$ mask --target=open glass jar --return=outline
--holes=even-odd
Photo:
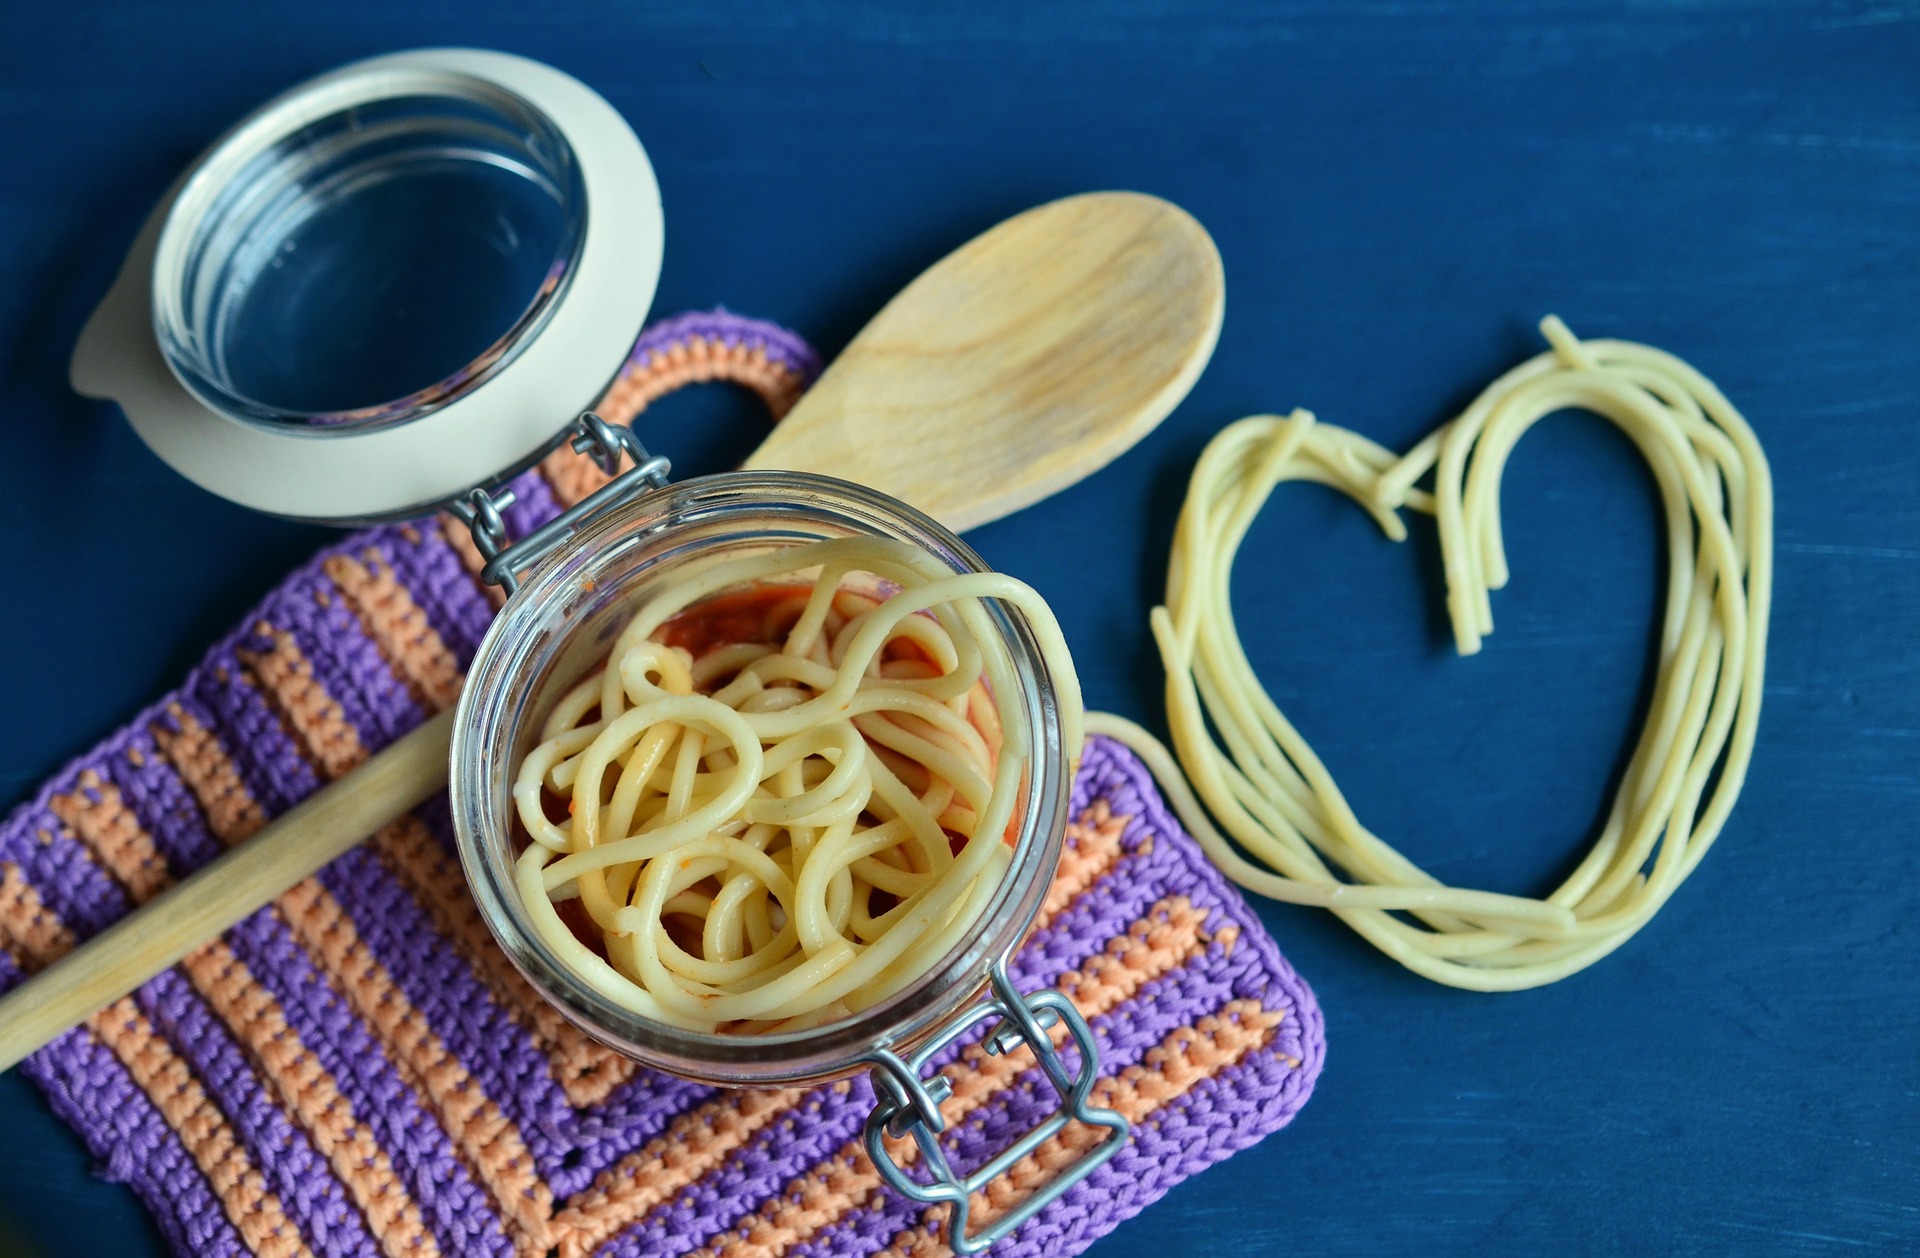
[[[872,1072],[879,1101],[868,1125],[868,1152],[896,1188],[925,1201],[953,1203],[952,1246],[962,1253],[990,1244],[1115,1151],[1127,1132],[1124,1119],[1089,1103],[1098,1062],[1092,1035],[1074,1007],[1056,992],[1025,997],[1008,982],[1004,963],[1030,929],[1060,860],[1073,755],[1063,744],[1059,700],[1030,623],[1016,608],[987,603],[996,638],[982,646],[1002,654],[1017,682],[1016,693],[994,696],[1003,724],[1020,727],[1030,753],[1011,864],[983,911],[959,943],[902,991],[870,1008],[818,1028],[774,1034],[727,1035],[684,1030],[642,1017],[609,996],[548,946],[536,929],[515,880],[514,775],[550,711],[579,679],[604,663],[615,638],[644,604],[722,562],[834,538],[869,536],[907,544],[953,574],[988,571],[978,556],[948,530],[899,501],[848,483],[796,472],[732,473],[648,490],[590,519],[536,563],[494,622],[474,658],[455,722],[451,795],[461,861],[483,915],[499,943],[539,992],[592,1037],[653,1068],[725,1086],[785,1086]],[[939,1152],[941,1084],[920,1073],[937,1052],[988,1020],[995,1052],[1029,1045],[1062,1098],[1055,1115],[972,1178],[955,1175]],[[995,1174],[1074,1120],[1107,1127],[1111,1135],[1052,1186],[974,1236],[967,1233],[967,1201]],[[885,1150],[884,1133],[917,1137],[927,1178],[910,1178]],[[1045,1029],[1063,1023],[1077,1050],[1073,1066],[1056,1050]]]
[[[1011,685],[993,701],[1031,749],[1009,865],[969,929],[917,979],[855,1015],[806,1031],[740,1036],[695,1033],[635,1016],[558,958],[531,927],[513,876],[512,773],[565,683],[598,665],[636,607],[720,558],[832,538],[869,536],[908,546],[945,572],[986,572],[983,562],[948,530],[901,502],[854,485],[795,473],[731,473],[675,486],[630,431],[585,413],[626,359],[651,301],[663,240],[657,185],[642,147],[607,101],[550,67],[493,52],[446,48],[381,57],[325,75],[267,104],[213,145],[157,206],[76,347],[71,374],[79,392],[119,401],[141,438],[179,472],[222,497],[271,514],[342,525],[450,510],[467,523],[486,561],[481,576],[510,594],[479,649],[461,698],[451,751],[454,817],[466,876],[492,933],[540,993],[591,1036],[652,1068],[725,1086],[780,1086],[871,1073],[877,1098],[864,1141],[878,1171],[901,1193],[926,1204],[950,1203],[949,1244],[969,1254],[1005,1235],[1115,1152],[1128,1132],[1122,1117],[1090,1103],[1099,1060],[1088,1025],[1060,992],[1019,993],[1005,964],[1032,925],[1060,858],[1074,749],[1063,745],[1060,704],[1030,624],[1012,607],[984,601]],[[982,1028],[990,1053],[1029,1047],[1061,1102],[1052,1115],[969,1176],[954,1171],[938,1142],[948,1081],[926,1071],[937,1054]],[[613,479],[525,537],[507,537],[505,480],[563,442],[593,456]],[[976,1231],[967,1223],[971,1196],[1074,1120],[1107,1129],[1104,1140],[1019,1205]],[[433,291],[461,315],[429,337],[401,335],[413,295]],[[889,1152],[886,1136],[914,1138],[921,1155],[911,1175]]]

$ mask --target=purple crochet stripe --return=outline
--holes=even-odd
[[[1083,964],[1159,901],[1182,894],[1208,915],[1212,942],[1093,1022],[1109,1073],[1141,1060],[1171,1032],[1246,996],[1285,1016],[1268,1043],[1161,1108],[1116,1159],[995,1252],[1069,1254],[1160,1195],[1175,1181],[1286,1123],[1310,1090],[1324,1050],[1317,1008],[1243,902],[1171,822],[1143,768],[1118,746],[1095,743],[1074,790],[1076,815],[1099,798],[1123,818],[1119,857],[1022,949],[1013,970],[1024,986],[1045,985]],[[126,911],[126,896],[47,807],[89,768],[115,784],[176,874],[194,869],[219,850],[194,797],[148,733],[175,702],[214,736],[263,810],[275,815],[316,788],[321,778],[237,654],[272,649],[260,622],[287,633],[369,752],[418,723],[422,709],[323,570],[333,555],[366,562],[370,550],[391,570],[463,667],[486,630],[493,607],[435,521],[374,528],[341,540],[298,569],[192,671],[180,690],[61,773],[0,827],[0,859],[16,864],[49,908],[83,938]],[[700,1085],[641,1072],[599,1103],[576,1111],[551,1073],[550,1058],[376,853],[362,848],[328,867],[320,877],[421,1022],[517,1129],[559,1207],[716,1092]],[[505,1224],[434,1115],[339,988],[275,913],[258,914],[227,939],[381,1144],[444,1253],[507,1253]],[[196,1072],[294,1222],[322,1254],[371,1252],[381,1243],[310,1140],[268,1096],[247,1054],[177,970],[142,989],[138,1001]],[[27,1066],[62,1114],[146,1201],[180,1254],[244,1253],[237,1229],[180,1141],[110,1053],[83,1032],[43,1049]],[[604,1253],[685,1253],[724,1235],[857,1136],[872,1098],[862,1079],[849,1088],[814,1089],[669,1200],[609,1239]],[[629,373],[693,337],[756,349],[801,380],[818,372],[819,358],[792,333],[718,310],[656,323],[635,346]],[[982,1161],[1050,1103],[1032,1071],[989,1100],[949,1141],[962,1165]],[[870,1253],[921,1220],[917,1211],[881,1194],[790,1253]],[[508,527],[521,532],[559,510],[549,483],[537,469],[518,477]],[[450,844],[444,799],[420,810],[434,841]],[[1240,934],[1230,953],[1218,940],[1229,921]],[[0,988],[14,980],[14,967],[0,954]]]
[[[265,1091],[237,1041],[178,970],[170,970],[138,990],[135,1001],[157,1029],[171,1043],[227,1117],[238,1139],[309,1244],[323,1254],[344,1256],[365,1250],[374,1241],[346,1192],[306,1135]]]
[[[0,863],[14,863],[48,910],[65,923],[78,939],[85,940],[123,915],[131,905],[122,888],[96,864],[83,843],[70,834],[44,801],[52,795],[71,792],[76,772],[66,778],[63,790],[42,792],[42,797],[14,813],[0,830]]]
[[[1183,894],[1214,923],[1249,919],[1244,902],[1221,881],[1195,883],[1189,853],[1170,839],[1177,832],[1152,790],[1143,798],[1123,770],[1138,763],[1116,745],[1101,739],[1090,748],[1070,808],[1078,816],[1104,787],[1114,813],[1129,817],[1120,834],[1120,859],[1028,941],[1010,967],[1015,979],[1029,989],[1050,984],[1103,950],[1117,923],[1139,920],[1157,901]],[[609,1255],[644,1255],[698,1250],[739,1227],[765,1201],[859,1134],[872,1097],[863,1080],[849,1096],[820,1098],[822,1112],[811,1117],[805,1138],[791,1132],[776,1141],[762,1133],[679,1198],[664,1204],[603,1249]],[[1216,942],[1185,965],[1142,986],[1117,1011],[1090,1020],[1101,1049],[1103,1070],[1111,1075],[1139,1062],[1170,1033],[1236,998],[1255,997],[1274,1008],[1265,959],[1252,949],[1226,951]],[[1015,1080],[949,1142],[950,1153],[963,1174],[978,1167],[1053,1110],[1055,1101],[1036,1068]],[[835,1230],[794,1251],[827,1256],[851,1251],[841,1245],[842,1234],[880,1227],[888,1238],[918,1221],[918,1207],[886,1194],[878,1206],[852,1212]],[[1293,994],[1284,993],[1278,1006],[1293,1020]],[[945,1065],[961,1052],[957,1046],[938,1060]],[[882,1222],[853,1217],[866,1214],[883,1215]]]
[[[738,316],[720,307],[710,311],[691,312],[656,322],[643,331],[629,356],[629,364],[644,367],[650,358],[690,338],[714,339],[730,347],[744,346],[763,349],[768,359],[808,382],[818,375],[823,365],[818,353],[803,339],[781,327],[762,321]]]
[[[380,555],[402,585],[409,589],[433,629],[460,661],[470,660],[491,621],[493,608],[432,521],[414,524],[385,526],[342,546],[340,553],[357,558],[370,548]]]
[[[420,1097],[402,1077],[373,1032],[316,967],[276,913],[266,910],[245,920],[226,936],[242,963],[275,998],[289,1026],[331,1077],[358,1119],[373,1131],[445,1254],[510,1254],[511,1248],[493,1213],[485,1190],[475,1182],[455,1150],[450,1136],[426,1110]]]
[[[135,724],[110,741],[102,752],[103,768],[177,877],[191,872],[219,854],[221,846],[207,830],[197,802],[170,763],[163,757],[147,725]]]

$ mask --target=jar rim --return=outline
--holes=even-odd
[[[152,266],[152,324],[162,358],[178,382],[218,415],[273,431],[323,439],[403,424],[443,408],[497,376],[544,329],[574,280],[584,244],[589,206],[579,160],[564,130],[545,110],[508,86],[460,69],[422,64],[394,66],[381,75],[340,77],[260,111],[214,145],[188,173],[161,226]],[[393,398],[370,398],[335,410],[282,404],[253,395],[231,377],[224,348],[225,271],[239,255],[259,246],[255,237],[284,212],[274,191],[391,141],[397,124],[434,125],[433,107],[464,107],[499,130],[518,128],[526,138],[489,164],[513,160],[545,185],[560,214],[548,276],[511,323],[470,359],[436,380],[418,382]],[[444,164],[447,136],[432,146]],[[370,120],[369,111],[395,115]]]
[[[675,560],[674,535],[765,514],[788,526],[860,529],[912,543],[958,573],[992,571],[980,556],[942,525],[897,499],[849,482],[805,472],[727,472],[655,489],[605,514],[532,571],[496,617],[476,653],[456,713],[450,789],[457,848],[470,887],[493,936],[539,993],[590,1036],[645,1064],[690,1078],[732,1085],[779,1086],[844,1076],[859,1069],[876,1050],[899,1050],[924,1038],[984,989],[992,965],[1018,947],[1038,913],[1062,853],[1070,777],[1056,694],[1031,625],[1017,609],[983,599],[1023,688],[1020,705],[1033,748],[1028,788],[1012,863],[973,928],[942,958],[906,988],[869,1009],[822,1027],[771,1034],[729,1035],[691,1031],[646,1019],[602,995],[544,944],[521,905],[511,863],[510,777],[492,769],[513,754],[530,709],[513,710],[518,688],[549,684],[537,671],[554,663],[566,634],[554,628],[584,586],[602,599],[616,598],[620,579],[611,570],[636,547],[659,546],[665,558],[626,575],[627,585]]]

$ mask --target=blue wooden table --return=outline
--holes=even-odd
[[[1912,1251],[1920,1247],[1920,80],[1920,9],[1895,3],[1325,3],[1279,8],[1148,0],[1080,7],[531,4],[476,0],[334,6],[324,15],[235,1],[108,8],[67,0],[6,8],[0,36],[0,535],[8,561],[0,640],[0,805],[8,805],[175,680],[208,642],[323,536],[217,502],[161,467],[113,410],[69,395],[63,365],[77,329],[151,202],[199,147],[254,103],[312,73],[373,52],[446,42],[501,47],[560,65],[609,96],[645,139],[665,190],[669,243],[657,311],[718,304],[784,322],[835,351],[893,290],[950,247],[1016,209],[1074,190],[1131,186],[1178,200],[1208,225],[1224,255],[1230,300],[1217,356],[1189,400],[1136,452],[1071,492],[973,535],[991,562],[1036,584],[1059,609],[1093,703],[1158,724],[1159,671],[1146,631],[1186,473],[1209,435],[1240,414],[1302,405],[1396,447],[1410,443],[1537,345],[1533,321],[1554,310],[1579,333],[1647,340],[1695,362],[1744,408],[1772,456],[1780,505],[1773,643],[1755,772],[1721,842],[1663,914],[1616,956],[1554,988],[1487,998],[1443,989],[1405,974],[1322,913],[1266,905],[1263,918],[1325,1004],[1330,1050],[1319,1091],[1292,1128],[1188,1183],[1102,1243],[1096,1253],[1469,1254]],[[1315,488],[1284,491],[1254,530],[1238,576],[1240,620],[1256,665],[1373,827],[1449,882],[1520,892],[1544,890],[1592,836],[1644,702],[1660,546],[1653,486],[1626,441],[1590,417],[1546,424],[1520,448],[1505,491],[1514,576],[1484,655],[1461,661],[1445,642],[1430,529],[1396,549],[1347,503]],[[93,1255],[160,1252],[132,1196],[100,1179],[25,1080],[0,1077],[0,1252]],[[670,398],[644,432],[687,470],[715,470],[750,447],[761,419],[737,396]]]

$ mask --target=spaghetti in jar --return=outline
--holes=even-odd
[[[791,473],[749,473],[681,483],[586,531],[510,600],[474,661],[456,728],[452,795],[461,856],[487,924],[538,990],[593,1036],[654,1067],[723,1084],[781,1084],[850,1074],[879,1049],[913,1044],[972,1000],[1030,927],[1058,861],[1081,724],[1077,680],[1052,613],[1029,587],[995,572],[941,526],[885,496],[834,480]]]

